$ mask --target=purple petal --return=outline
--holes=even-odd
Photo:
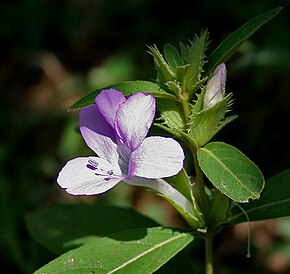
[[[115,136],[113,128],[110,125],[104,118],[100,111],[98,109],[96,105],[91,105],[81,110],[79,116],[79,124],[80,128],[85,127],[98,134],[106,136],[112,139],[113,140],[115,140]]]
[[[140,146],[146,136],[153,121],[155,113],[156,106],[155,99],[153,96],[140,93],[136,93],[128,98],[125,103],[122,104],[117,112],[115,123],[115,127],[116,133],[120,139],[131,151],[135,150],[139,146]]]
[[[79,118],[80,130],[85,141],[88,146],[100,157],[112,162],[116,162],[118,159],[117,146],[115,142],[115,134],[112,128],[103,117],[99,111],[96,105],[92,105],[81,110]]]
[[[168,177],[175,175],[181,170],[183,166],[184,154],[182,149],[178,142],[171,138],[161,137],[149,137],[144,140],[141,146],[136,149],[131,155],[130,163],[129,168],[129,177],[136,176],[142,177],[150,179],[155,179],[159,178]]]
[[[113,129],[114,125],[114,122],[119,105],[126,101],[124,94],[114,89],[107,89],[109,90],[104,90],[97,96],[95,101],[98,108],[100,112],[106,120],[111,126]]]
[[[88,195],[99,194],[104,192],[112,188],[122,180],[125,176],[120,175],[120,171],[119,168],[114,166],[110,163],[105,160],[101,159],[97,157],[81,157],[68,161],[67,163],[60,172],[56,182],[69,193],[75,195]]]

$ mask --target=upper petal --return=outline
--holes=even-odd
[[[80,130],[85,141],[88,146],[100,157],[112,162],[116,162],[118,159],[117,146],[115,142],[115,134],[112,127],[108,123],[98,109],[96,105],[92,105],[83,109],[80,111],[79,120]]]
[[[101,159],[97,157],[80,157],[69,161],[67,163],[62,169],[59,174],[57,179],[57,183],[69,193],[75,195],[90,195],[102,193],[112,188],[124,178],[119,172],[118,167],[117,168],[110,163],[105,160]]]
[[[129,177],[136,176],[153,179],[168,177],[172,176],[176,174],[181,170],[183,166],[184,154],[180,144],[171,138],[161,137],[147,137],[144,141],[131,155],[130,163],[129,168]]]
[[[79,116],[79,124],[80,128],[85,127],[98,134],[101,135],[111,138],[113,140],[115,140],[115,136],[114,132],[113,127],[111,127],[109,123],[106,121],[96,105],[91,105],[81,110]]]
[[[156,104],[155,99],[152,95],[148,95],[139,92],[131,96],[122,104],[120,106],[117,112],[115,123],[115,130],[118,137],[131,151],[135,150],[139,146],[140,146],[146,136],[153,121],[155,113],[156,108]]]
[[[102,92],[96,97],[95,101],[98,108],[101,113],[105,119],[111,126],[113,129],[114,125],[114,122],[119,105],[126,101],[124,94],[114,89],[108,89],[106,90],[102,90]]]

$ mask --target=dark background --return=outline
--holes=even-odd
[[[146,46],[155,44],[161,49],[167,41],[177,46],[180,41],[185,43],[206,28],[210,31],[211,42],[208,53],[212,50],[230,33],[255,16],[278,6],[285,7],[278,16],[264,26],[227,62],[228,70],[227,92],[234,92],[233,114],[238,114],[239,118],[220,133],[216,138],[238,147],[261,168],[266,178],[290,167],[290,143],[288,134],[290,107],[290,1],[265,0],[247,1],[243,0],[233,1],[220,0],[186,1],[125,0],[31,0],[25,1],[11,0],[0,2],[0,128],[0,271],[4,273],[30,273],[55,257],[40,246],[28,235],[24,221],[24,214],[51,204],[79,202],[103,202],[125,206],[134,205],[134,191],[120,187],[114,192],[97,197],[76,198],[65,194],[55,183],[58,172],[68,159],[89,153],[77,131],[77,112],[66,112],[69,106],[91,90],[125,80],[155,80],[155,71]],[[245,242],[247,237],[244,226],[226,230],[219,237],[216,244],[217,264],[223,273],[288,273],[290,259],[288,219],[277,222],[259,223],[253,226],[253,243],[254,255],[252,259],[246,259]],[[145,195],[141,204],[135,201],[135,208],[166,224],[176,224],[163,207],[159,207],[160,201],[151,200]],[[196,270],[198,274],[203,256],[198,250],[192,250],[196,257]],[[233,268],[240,261],[238,269]]]

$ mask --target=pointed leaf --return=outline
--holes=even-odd
[[[286,170],[266,180],[265,188],[261,195],[260,199],[255,201],[251,201],[250,203],[241,205],[247,214],[251,222],[252,221],[266,220],[269,219],[290,216],[290,170]],[[231,224],[236,224],[248,221],[245,215],[237,205],[232,210],[232,214],[228,219]]]
[[[227,61],[238,48],[241,44],[251,36],[260,28],[267,22],[277,15],[281,11],[282,7],[278,7],[255,17],[250,20],[228,36],[210,55],[208,59],[209,59],[209,63],[207,63],[205,67],[206,75],[209,75],[218,65]]]
[[[138,92],[143,92],[148,94],[152,94],[154,97],[159,98],[166,98],[174,100],[176,100],[176,97],[162,89],[158,84],[148,81],[126,81],[120,83],[111,85],[107,87],[93,91],[82,98],[70,107],[69,110],[74,110],[86,107],[95,103],[95,101],[94,101],[96,97],[103,89],[107,89],[112,88],[117,90],[121,92],[126,96],[128,96]]]
[[[186,73],[181,81],[182,89],[183,91],[187,91],[191,98],[191,96],[196,90],[193,89],[200,80],[203,64],[204,64],[205,52],[207,46],[208,40],[208,32],[206,31],[202,33],[200,37],[197,37],[195,41],[194,41],[189,49],[188,56],[188,61],[189,65],[190,65],[186,71]]]
[[[184,231],[178,231],[173,229],[160,227],[154,228],[143,228],[121,232],[102,238],[95,240],[81,247],[66,253],[51,262],[35,272],[35,274],[46,273],[100,273],[152,273],[159,268],[191,242],[195,239],[191,234]]]
[[[168,43],[164,45],[164,54],[165,58],[170,66],[171,66],[175,71],[178,66],[182,66],[183,64],[183,62],[181,58],[177,49],[172,45]]]
[[[152,220],[132,210],[110,206],[100,205],[80,205],[55,205],[26,215],[26,224],[31,236],[38,242],[48,249],[58,254],[62,254],[64,252],[77,247],[94,239],[112,233],[133,228],[158,226],[153,220]]]
[[[149,47],[150,51],[150,52],[153,56],[154,60],[154,62],[157,72],[157,78],[160,85],[168,81],[173,80],[175,79],[175,75],[174,72],[171,67],[166,61],[156,46],[152,46],[154,47]]]
[[[264,186],[264,179],[262,174],[256,165],[241,152],[237,149],[227,144],[220,142],[212,142],[197,151],[198,161],[202,170],[215,187],[227,196],[235,201],[242,202],[248,202],[250,198],[255,199],[259,198],[261,192]]]

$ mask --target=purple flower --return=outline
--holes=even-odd
[[[126,99],[122,93],[113,89],[103,90],[95,99],[96,104],[85,108],[81,110],[79,122],[81,133],[86,143],[98,156],[79,157],[69,161],[67,163],[60,172],[57,181],[59,185],[69,193],[75,195],[90,195],[102,193],[110,189],[123,180],[130,184],[138,185],[139,180],[141,185],[146,186],[144,178],[148,179],[148,187],[154,183],[152,179],[156,179],[172,176],[176,174],[182,169],[184,157],[184,154],[180,144],[171,138],[161,137],[146,137],[154,118],[156,106],[155,97],[141,93],[137,93]]]

